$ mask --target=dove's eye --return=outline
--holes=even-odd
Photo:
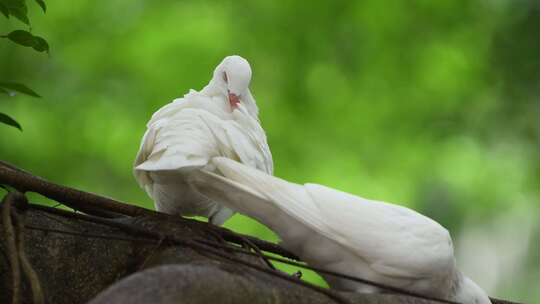
[[[224,79],[225,83],[228,83],[228,78],[226,73],[224,71],[223,73],[223,81]]]

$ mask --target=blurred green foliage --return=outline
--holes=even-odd
[[[0,40],[0,77],[28,84],[43,96],[41,100],[1,99],[0,112],[10,110],[26,129],[23,133],[11,128],[0,128],[0,157],[57,182],[149,206],[151,202],[135,183],[130,169],[148,118],[157,109],[192,88],[200,89],[207,83],[216,64],[226,55],[239,54],[250,60],[253,70],[252,91],[258,103],[274,156],[276,175],[297,182],[317,182],[367,197],[400,203],[420,211],[445,225],[454,236],[457,250],[471,227],[502,227],[523,237],[525,242],[501,247],[496,235],[483,235],[500,260],[493,263],[480,259],[480,270],[469,274],[493,295],[530,302],[540,301],[540,244],[540,227],[522,223],[537,220],[540,179],[540,6],[538,1],[483,0],[399,1],[154,1],[128,0],[62,2],[50,0],[46,17],[34,12],[32,22],[54,47],[47,61],[42,55]],[[236,216],[226,226],[275,241],[270,231],[244,217]],[[490,282],[486,274],[505,261],[511,261],[512,267],[502,268]],[[16,21],[0,20],[0,32],[14,30]],[[475,250],[459,257],[458,263],[474,258]],[[518,249],[525,251],[513,259],[505,258]],[[517,220],[499,220],[516,213]]]

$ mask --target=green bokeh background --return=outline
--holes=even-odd
[[[261,110],[261,117],[274,157],[276,175],[295,182],[317,182],[363,196],[407,205],[435,219],[452,231],[460,267],[492,295],[531,303],[540,301],[540,228],[537,224],[540,178],[540,9],[539,1],[482,0],[472,1],[441,0],[437,1],[143,1],[139,0],[69,1],[49,0],[46,16],[30,3],[33,33],[45,37],[51,45],[50,57],[0,39],[0,79],[25,83],[44,96],[39,100],[22,96],[0,99],[0,111],[14,116],[23,126],[24,132],[0,125],[0,157],[54,181],[150,207],[153,203],[135,183],[130,170],[148,119],[155,110],[192,88],[201,89],[209,80],[215,67],[225,55],[240,54],[250,61],[254,73],[251,88]],[[259,224],[237,215],[225,226],[273,241],[276,237]],[[0,18],[0,33],[24,27],[19,21]],[[314,275],[306,275],[309,280],[319,281]]]

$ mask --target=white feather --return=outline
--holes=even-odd
[[[134,164],[134,173],[136,180],[154,201],[157,210],[168,213],[192,216],[199,215],[211,218],[213,223],[221,224],[234,213],[231,210],[199,194],[185,182],[186,173],[196,168],[205,168],[213,171],[213,165],[208,163],[212,157],[221,156],[231,158],[271,174],[273,173],[273,162],[264,131],[259,123],[255,102],[248,88],[251,72],[249,65],[246,60],[238,56],[229,56],[217,67],[212,80],[201,92],[192,90],[182,98],[177,99],[158,110],[149,121]],[[241,102],[234,109],[229,102],[227,93],[232,83]],[[222,73],[229,73],[229,84],[223,81]]]
[[[408,208],[388,203],[366,199],[324,186],[316,184],[298,185],[269,175],[229,159],[219,157],[212,159],[221,176],[202,170],[193,172],[189,179],[190,184],[210,198],[221,198],[220,202],[231,208],[256,219],[276,232],[282,240],[282,245],[298,255],[309,264],[325,269],[356,276],[430,296],[461,301],[465,304],[485,304],[490,302],[486,294],[470,280],[462,275],[456,266],[451,238],[447,230],[436,222]],[[357,291],[378,291],[373,287],[330,276],[324,276],[333,288]]]

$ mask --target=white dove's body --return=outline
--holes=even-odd
[[[383,202],[369,200],[317,184],[300,185],[288,182],[242,165],[237,162],[217,157],[213,162],[223,177],[203,171],[193,172],[189,182],[210,198],[220,197],[223,203],[239,212],[254,218],[269,227],[280,236],[283,246],[296,254],[312,266],[359,277],[387,285],[405,289],[429,296],[454,300],[466,304],[486,304],[490,302],[485,293],[457,269],[453,251],[452,241],[447,230],[434,221],[408,208]],[[377,288],[341,278],[324,275],[330,286],[338,289],[362,292],[377,292]]]
[[[232,107],[217,78],[219,65],[211,82],[201,92],[191,91],[182,98],[177,99],[157,111],[147,125],[147,130],[143,137],[134,165],[134,174],[138,183],[154,201],[156,209],[166,213],[192,216],[197,215],[208,217],[216,224],[220,224],[233,215],[233,211],[199,194],[185,182],[186,173],[193,169],[204,168],[213,172],[214,168],[209,162],[212,157],[221,156],[237,160],[247,165],[271,174],[273,170],[272,159],[264,131],[259,124],[255,103],[247,87],[241,96],[241,102]]]

